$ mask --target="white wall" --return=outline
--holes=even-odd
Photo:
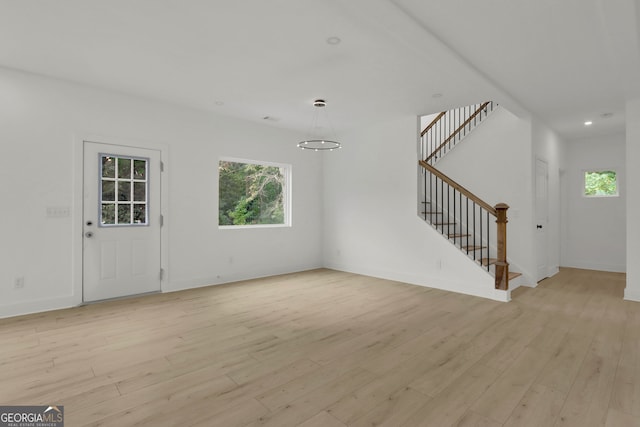
[[[458,249],[416,215],[417,175],[417,145],[418,119],[413,116],[391,120],[342,136],[344,148],[325,157],[325,230],[324,249],[325,263],[328,267],[426,286],[451,290],[502,300],[507,298],[506,292],[494,290],[493,278],[473,263]]]
[[[521,272],[524,276],[523,284],[534,286],[536,266],[534,257],[532,224],[533,220],[532,178],[531,174],[532,148],[532,129],[530,120],[517,117],[500,106],[436,165],[437,168],[488,203],[493,206],[502,202],[506,203],[511,207],[508,211],[507,251],[511,271]]]
[[[562,232],[563,227],[562,223],[561,194],[561,168],[566,158],[564,141],[554,132],[544,124],[534,119],[532,127],[532,138],[534,154],[532,161],[532,182],[535,188],[535,162],[539,158],[547,163],[548,173],[548,219],[546,236],[547,244],[545,253],[547,268],[546,276],[550,277],[558,273],[561,262]],[[535,210],[535,189],[533,187],[532,194]],[[531,226],[535,233],[535,214]],[[534,251],[537,265],[538,252]]]
[[[563,217],[563,242],[561,266],[617,272],[626,272],[626,215],[627,185],[625,159],[625,134],[614,134],[585,139],[566,141],[566,158],[563,176],[563,209],[566,213]],[[611,169],[617,172],[620,197],[608,197],[588,198],[583,196],[585,170],[604,170]]]
[[[627,283],[625,291],[625,299],[640,301],[640,246],[640,193],[640,153],[640,98],[626,102],[626,180],[627,204],[626,208],[627,224],[626,258],[627,262]]]
[[[117,94],[0,68],[0,190],[3,208],[0,212],[0,317],[75,305],[81,300],[77,279],[78,260],[74,255],[81,218],[76,215],[80,202],[73,191],[81,174],[77,166],[78,139],[84,135],[103,135],[103,143],[115,139],[166,147],[163,156],[167,164],[169,184],[169,205],[166,214],[168,228],[168,279],[162,287],[166,291],[314,268],[322,267],[322,158],[315,153],[304,152],[294,146],[301,136],[291,132],[143,99]],[[241,230],[219,230],[217,226],[217,165],[219,158],[227,156],[293,164],[293,227]],[[74,215],[63,218],[47,218],[45,213],[48,206],[70,207]],[[14,279],[21,276],[25,278],[24,289],[13,289]]]

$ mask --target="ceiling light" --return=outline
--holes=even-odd
[[[609,112],[608,112],[601,114],[600,117],[603,118],[609,118],[613,116],[613,113]]]
[[[310,127],[309,137],[303,141],[299,142],[297,146],[302,149],[317,151],[332,151],[341,148],[341,143],[336,141],[335,133],[331,127],[325,107],[326,107],[326,101],[322,99],[317,99],[312,103],[315,108],[315,112],[311,128]],[[333,140],[326,135],[318,135],[318,132],[324,129],[331,129],[333,134]],[[321,120],[327,123],[324,127],[319,124]],[[321,110],[323,114],[321,116]]]
[[[224,105],[224,102],[220,101],[217,101],[216,100],[215,105],[220,106]]]
[[[327,44],[334,45],[340,44],[341,43],[341,39],[339,37],[333,36],[326,39]]]
[[[593,122],[591,121],[585,121],[584,124],[585,126],[589,126],[593,124]]]
[[[441,93],[434,93],[433,95],[432,93],[432,98],[440,98],[444,95]]]

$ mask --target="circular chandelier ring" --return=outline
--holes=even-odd
[[[326,150],[330,151],[341,148],[341,144],[339,142],[325,139],[310,139],[301,142],[296,145],[300,148],[303,149],[318,151]]]

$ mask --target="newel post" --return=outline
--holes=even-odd
[[[506,203],[500,203],[495,206],[496,212],[497,236],[497,261],[495,265],[495,289],[508,290],[509,265],[507,261],[507,211],[509,207]]]

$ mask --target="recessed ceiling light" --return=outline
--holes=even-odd
[[[224,105],[224,102],[220,101],[217,101],[216,100],[215,105],[220,106]]]
[[[441,93],[434,93],[433,95],[432,93],[432,98],[440,98],[444,95]]]
[[[609,112],[608,112],[601,114],[601,116],[599,117],[606,118],[604,119],[609,118],[613,116],[613,113]]]
[[[589,126],[593,124],[593,122],[591,121],[585,121],[584,124],[585,126]]]
[[[335,36],[332,36],[328,38],[327,37],[326,41],[328,44],[333,45],[337,45],[341,43],[341,39],[340,38]]]

